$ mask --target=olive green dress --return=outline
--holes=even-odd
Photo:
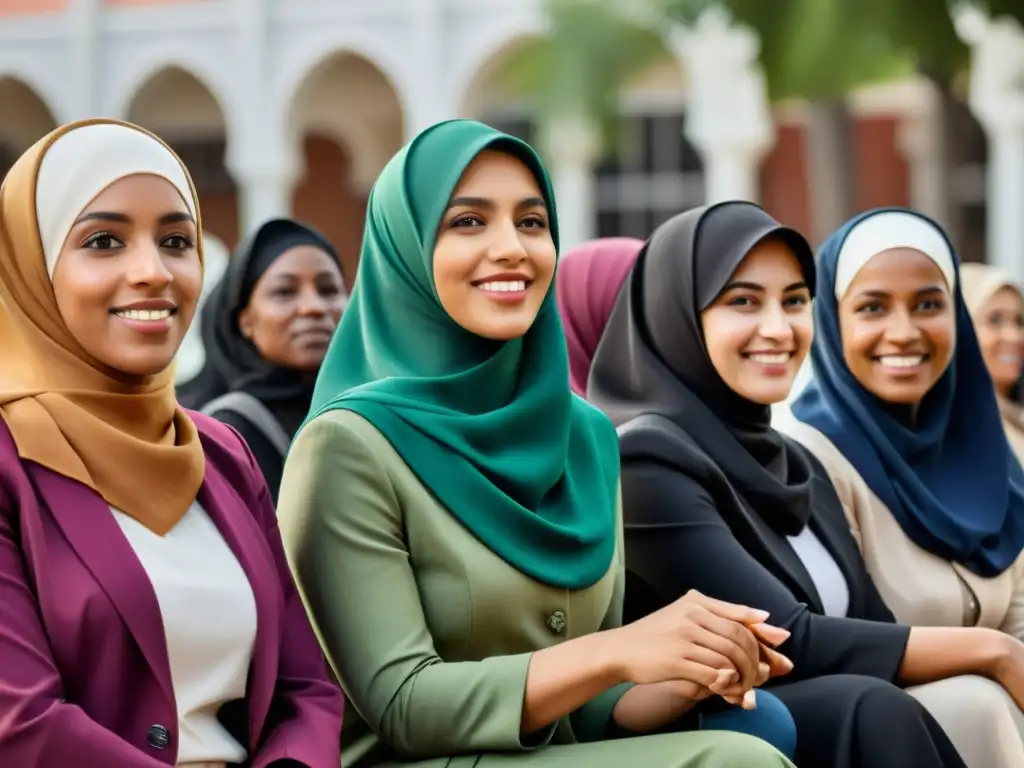
[[[639,768],[773,768],[792,765],[767,742],[730,732],[694,732],[605,740],[614,705],[628,686],[615,687],[539,734],[523,739],[519,731],[531,652],[621,623],[623,579],[621,520],[616,558],[605,576],[587,589],[571,590],[548,586],[525,576],[489,550],[439,504],[374,425],[350,411],[334,410],[317,417],[298,435],[287,462],[279,499],[280,526],[290,561],[328,660],[348,697],[342,733],[343,765],[350,768],[418,763],[425,766],[494,766],[508,764],[545,768],[561,766],[632,766]]]

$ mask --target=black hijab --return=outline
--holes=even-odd
[[[811,291],[814,285],[813,251],[797,231],[784,227],[754,203],[728,202],[680,213],[658,228],[647,242],[617,302],[596,354],[588,385],[587,399],[606,413],[619,428],[629,427],[629,445],[623,442],[623,459],[630,451],[664,460],[667,448],[673,466],[699,479],[709,472],[724,472],[730,485],[776,530],[789,536],[799,533],[809,520],[812,503],[810,497],[814,470],[804,452],[770,427],[771,407],[754,403],[734,392],[721,378],[710,359],[703,336],[701,313],[717,298],[747,254],[766,237],[784,240],[798,259]],[[658,416],[656,428],[646,416]]]
[[[265,403],[272,411],[308,409],[316,374],[282,367],[264,359],[254,345],[242,335],[239,325],[239,315],[249,303],[256,283],[277,259],[295,246],[314,246],[329,255],[340,265],[340,258],[331,243],[317,231],[293,220],[284,218],[266,221],[235,251],[222,278],[205,303],[200,319],[201,333],[206,359],[202,371],[179,391],[179,401],[188,407],[199,408],[228,391],[245,391]],[[284,421],[294,421],[290,414]]]

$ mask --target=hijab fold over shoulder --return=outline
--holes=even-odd
[[[681,213],[658,228],[646,244],[620,295],[594,360],[587,397],[610,416],[620,431],[623,460],[641,457],[664,460],[669,456],[675,468],[700,480],[710,472],[724,472],[735,491],[756,509],[774,528],[789,535],[800,532],[810,516],[812,467],[805,454],[770,427],[770,409],[739,396],[723,381],[711,361],[704,341],[701,314],[718,296],[750,250],[767,238],[779,238],[792,249],[811,285],[814,281],[813,254],[802,236],[778,223],[759,207],[747,202],[728,202]],[[658,415],[663,422],[658,430],[639,428],[633,422],[643,415]],[[668,425],[676,433],[676,449],[670,452],[664,447]]]
[[[793,414],[828,437],[847,458],[913,541],[936,556],[958,562],[983,577],[997,576],[1013,564],[1024,547],[1024,473],[1008,445],[995,394],[962,293],[958,274],[953,291],[957,346],[951,364],[919,406],[913,425],[904,410],[887,405],[864,389],[846,366],[842,345],[838,304],[833,291],[841,248],[852,231],[876,215],[903,209],[881,209],[858,216],[839,229],[823,244],[818,257],[818,299],[815,307],[816,339],[812,349],[813,378],[793,404]],[[901,212],[929,223],[949,243],[938,224],[913,211]]]
[[[61,145],[61,178],[51,177],[46,183],[87,186],[98,182],[90,171],[103,156],[119,159],[119,178],[139,173],[162,175],[179,189],[201,232],[198,201],[190,178],[177,156],[158,138],[139,127],[113,120],[98,119],[76,122],[57,129],[31,147],[13,166],[0,191],[0,313],[4,314],[0,336],[0,412],[16,443],[20,457],[93,488],[109,503],[161,535],[169,531],[191,507],[204,478],[205,460],[198,433],[188,414],[176,404],[172,367],[153,376],[135,377],[112,370],[90,356],[72,336],[57,306],[37,217],[37,205],[66,205],[94,198],[102,189],[76,196],[37,190],[41,164],[50,148],[76,131],[90,132],[89,140]],[[52,222],[71,222],[81,211],[45,211]],[[136,165],[122,163],[124,154],[132,154]],[[49,233],[56,240],[60,230],[54,225]],[[181,190],[182,178],[189,188]]]
[[[570,392],[565,341],[551,290],[526,336],[503,342],[477,337],[456,324],[440,305],[433,282],[433,256],[436,231],[463,172],[481,152],[491,149],[513,154],[533,172],[548,206],[553,237],[557,246],[556,212],[551,184],[539,159],[529,146],[475,121],[453,120],[430,127],[399,152],[385,168],[371,192],[358,274],[350,302],[318,377],[309,419],[336,408],[360,414],[381,431],[428,489],[478,539],[519,570],[545,583],[573,589],[591,585],[606,574],[614,556],[618,461],[614,432],[603,416]]]

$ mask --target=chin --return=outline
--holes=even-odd
[[[897,405],[913,406],[921,402],[931,387],[910,386],[906,387],[894,387],[890,385],[869,388],[870,392],[876,397],[886,403]]]
[[[469,329],[478,336],[496,341],[508,341],[523,337],[530,329],[532,322],[528,323],[522,322],[506,322],[508,321],[490,324],[482,324],[478,327]]]
[[[174,356],[161,355],[157,356],[147,355],[130,358],[122,358],[104,363],[109,367],[127,376],[137,376],[141,377],[157,375],[165,371],[173,364]]]

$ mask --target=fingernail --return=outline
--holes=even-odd
[[[747,710],[752,710],[756,708],[756,693],[754,689],[749,689],[744,695],[742,701],[742,707]]]
[[[756,624],[757,623],[763,623],[767,621],[770,616],[770,613],[766,611],[756,609],[752,609],[752,616]]]

